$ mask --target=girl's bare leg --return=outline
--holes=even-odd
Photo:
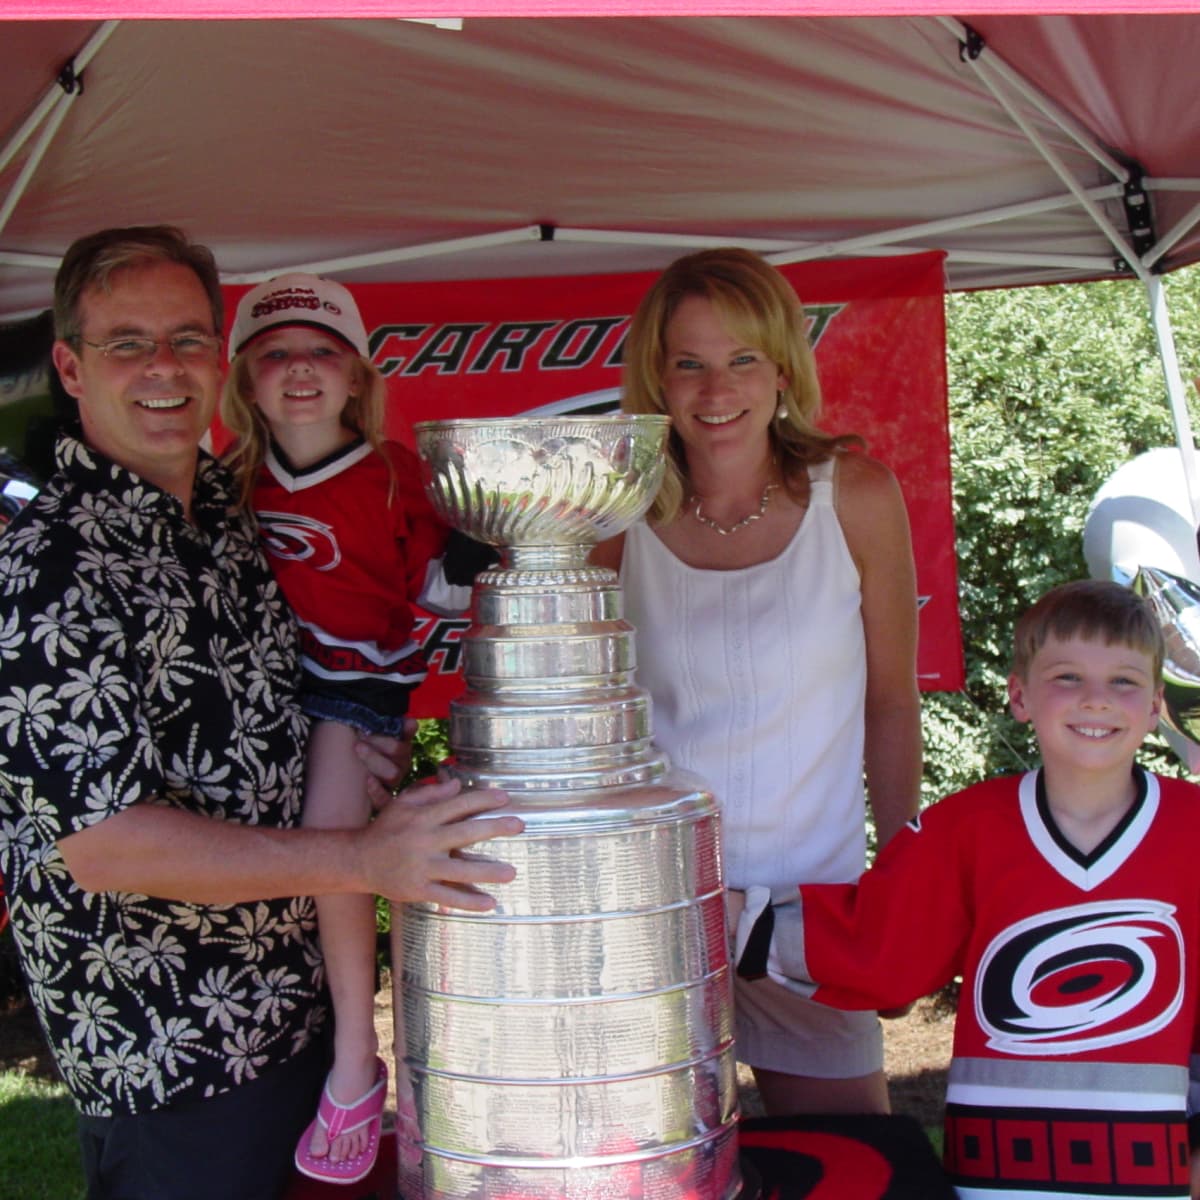
[[[337,895],[316,897],[320,939],[335,1018],[334,1063],[327,1083],[335,1101],[352,1105],[375,1084],[378,1043],[374,1022],[376,927],[374,897],[367,895]],[[330,721],[320,721],[313,724],[307,767],[304,826],[311,828],[358,828],[370,819],[364,769],[355,752],[357,734],[351,727]],[[369,1131],[362,1129],[342,1134],[330,1144],[318,1123],[311,1139],[311,1152],[319,1158],[327,1153],[332,1162],[354,1157],[367,1148]]]

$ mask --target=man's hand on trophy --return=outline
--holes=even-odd
[[[483,889],[488,885],[512,882],[516,870],[507,863],[482,855],[465,853],[469,848],[495,838],[517,836],[525,825],[516,815],[488,815],[510,803],[507,794],[497,789],[462,790],[458,780],[416,784],[388,799],[376,818],[360,835],[365,891],[378,894],[394,902],[428,902],[462,910],[481,912],[494,908],[495,900]]]

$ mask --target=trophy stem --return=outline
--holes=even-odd
[[[561,571],[579,571],[587,568],[591,544],[512,545],[502,549],[505,565],[509,570],[538,573]]]

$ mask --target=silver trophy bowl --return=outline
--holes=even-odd
[[[525,822],[524,834],[484,850],[515,865],[516,879],[492,890],[496,909],[475,915],[417,903],[393,913],[392,945],[402,982],[394,997],[398,1045],[421,1132],[417,1153],[402,1156],[400,1184],[406,1200],[625,1200],[732,1200],[741,1186],[737,1160],[737,1094],[717,805],[701,781],[674,770],[651,742],[650,699],[635,681],[636,649],[616,573],[586,563],[591,544],[621,532],[647,510],[661,482],[668,417],[620,415],[422,422],[415,429],[427,494],[447,524],[502,549],[505,564],[476,577],[472,625],[462,641],[466,691],[450,705],[450,772],[468,787],[502,787]]]
[[[622,532],[646,511],[658,490],[665,465],[664,448],[670,422],[667,416],[618,414],[609,416],[447,420],[420,422],[415,427],[417,448],[426,476],[427,493],[443,521],[473,538],[498,547],[589,545]]]

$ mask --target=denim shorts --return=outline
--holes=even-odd
[[[410,685],[375,679],[349,678],[337,681],[321,678],[306,671],[302,675],[299,700],[303,711],[314,720],[335,721],[349,726],[364,734],[382,734],[395,737],[402,736],[411,693],[415,689]]]

